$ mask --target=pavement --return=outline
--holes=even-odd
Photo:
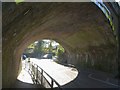
[[[41,59],[31,58],[31,61],[39,66],[44,70],[51,76],[64,88],[69,88],[67,87],[74,88],[120,88],[120,81],[112,77],[110,74],[98,71],[89,70],[80,68],[80,69],[75,68],[71,67],[69,67],[62,65],[59,64],[50,59],[43,59],[45,60]]]
[[[61,86],[66,84],[73,80],[77,77],[78,73],[77,69],[73,70],[72,69],[72,68],[64,66],[64,65],[57,64],[57,63],[50,59],[42,59],[40,60],[33,58],[32,57],[31,62],[34,62],[32,63],[37,64],[39,66],[53,78],[58,82]]]
[[[83,69],[82,68],[78,69],[73,67],[68,67],[64,65],[59,64],[55,62],[51,59],[41,59],[31,58],[30,61],[39,66],[45,71],[54,79],[60,84],[62,88],[115,88],[120,89],[120,81],[112,77],[109,74],[98,71],[93,70]],[[29,82],[29,85],[27,86],[31,85],[32,83],[29,76],[28,75],[25,79],[23,77],[20,79],[24,79],[26,81],[28,85]],[[24,64],[25,66],[25,61],[23,61],[23,67],[25,67]],[[31,81],[28,82],[27,82],[27,78]],[[22,77],[22,74],[21,75]],[[34,86],[33,87],[34,89]],[[30,83],[31,82],[31,84]]]

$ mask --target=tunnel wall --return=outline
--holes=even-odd
[[[91,47],[89,51],[79,52],[79,53],[74,51],[74,53],[70,53],[72,54],[66,56],[64,60],[64,57],[61,61],[61,63],[67,62],[67,64],[72,64],[76,66],[78,68],[82,67],[91,69],[98,70],[110,73],[114,73],[117,72],[117,66],[116,62],[117,64],[116,59],[117,57],[116,52],[117,54],[116,49],[116,48],[117,47],[113,46],[107,48],[103,48],[103,46],[99,47]],[[66,60],[68,61],[63,61]],[[112,47],[112,51],[111,49]]]
[[[67,63],[69,63],[73,64],[77,66],[82,66],[90,68],[95,68],[99,70],[111,71],[111,72],[115,69],[116,63],[115,57],[116,47],[116,40],[114,36],[108,21],[105,16],[99,8],[93,3],[22,3],[17,5],[14,3],[3,3],[3,51],[2,49],[3,53],[2,61],[3,65],[2,67],[3,71],[2,75],[3,75],[2,81],[3,85],[3,88],[10,87],[14,84],[19,73],[21,61],[21,55],[26,47],[33,42],[37,40],[44,39],[50,39],[55,40],[55,41],[60,43],[65,49],[67,53],[66,52],[66,57]],[[92,64],[92,61],[94,61],[94,64]],[[88,57],[88,59],[85,58]]]

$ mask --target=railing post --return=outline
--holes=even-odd
[[[28,70],[30,70],[30,63],[28,61]]]
[[[38,66],[37,64],[36,73],[36,85],[38,81]]]
[[[53,79],[51,79],[51,88],[53,88]]]
[[[47,80],[47,82],[49,82],[50,87],[53,89],[54,88],[54,81],[60,90],[62,90],[62,88],[60,86],[52,77],[48,75],[42,68],[39,67],[38,65],[35,64],[33,64],[33,62],[31,62],[31,68],[29,67],[29,69],[31,69],[31,72],[34,72],[35,75],[33,75],[34,77],[31,78],[34,78],[35,84],[40,84],[38,80],[40,78],[38,76],[39,73],[38,73],[38,68],[40,68],[41,72],[39,71],[41,75],[41,80],[40,81],[41,81],[41,84],[42,86],[45,86],[43,85],[44,84],[44,77]],[[43,76],[44,73],[46,74],[51,78],[51,83]],[[33,66],[32,65],[34,65],[34,69],[33,69]],[[35,65],[36,65],[37,67],[35,68]],[[30,65],[30,62],[29,65]],[[30,73],[33,74],[33,73]],[[34,70],[34,69],[36,69]],[[37,71],[36,70],[37,70]]]
[[[26,69],[26,61],[25,59],[25,64],[24,69]]]
[[[41,69],[41,85],[43,85],[43,69]]]

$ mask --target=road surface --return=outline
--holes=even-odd
[[[82,69],[78,70],[75,68],[69,67],[62,65],[58,64],[52,60],[50,59],[41,59],[31,58],[30,61],[38,65],[39,66],[45,71],[53,78],[64,88],[120,88],[118,81],[118,80],[111,78],[113,77],[108,77],[106,73],[106,75],[103,73],[97,72],[93,71],[95,72],[84,70]]]

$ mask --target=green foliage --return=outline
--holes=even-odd
[[[44,43],[43,41],[38,41],[38,43],[35,43],[35,42],[31,44],[26,48],[24,52],[27,53],[41,53],[43,51],[43,47]]]
[[[64,48],[60,45],[58,47],[57,54],[56,52],[57,56],[61,56],[64,52]]]
[[[45,40],[42,40],[35,42],[31,44],[26,48],[24,53],[31,53],[36,55],[39,54],[49,53],[53,53],[54,57],[56,54],[56,56],[61,57],[62,57],[62,56],[64,52],[64,48],[60,45],[55,46],[57,47],[52,46],[55,44],[55,41],[51,40],[49,42],[43,41]]]
[[[24,1],[25,0],[15,0],[16,4],[18,4]]]
[[[51,52],[52,54],[53,48],[52,44],[53,40],[51,40],[50,43],[49,47],[47,48],[49,48],[49,52]]]
[[[26,48],[35,48],[35,44],[33,43],[31,44]]]
[[[43,50],[44,46],[44,42],[42,41],[37,41],[39,42],[35,45],[34,52],[36,53],[40,53],[44,52],[44,48]]]
[[[24,53],[33,53],[33,51],[35,47],[35,43],[33,43],[29,45],[24,51]]]

